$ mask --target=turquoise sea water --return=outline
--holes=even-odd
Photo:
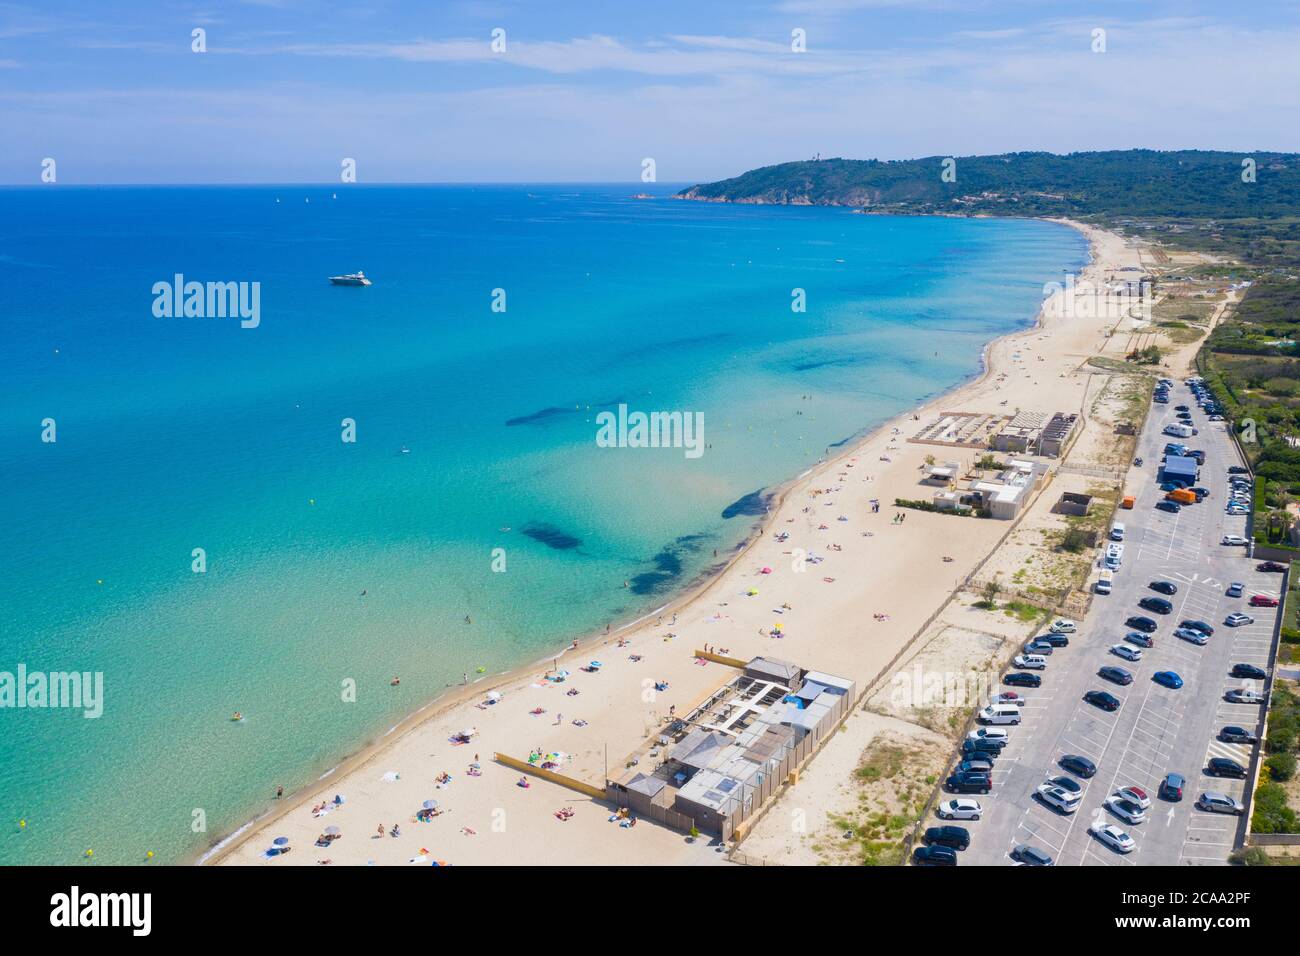
[[[983,344],[1033,320],[1044,284],[1087,260],[1084,239],[1067,227],[1042,222],[863,216],[839,209],[736,206],[632,199],[624,186],[330,187],[0,189],[0,476],[0,671],[103,671],[104,714],[93,720],[71,710],[0,709],[0,863],[75,862],[92,846],[98,864],[187,860],[265,807],[275,787],[305,784],[468,673],[494,672],[547,655],[573,636],[653,610],[736,548],[756,519],[738,500],[794,476],[846,438],[977,373]],[[679,449],[597,448],[595,414],[622,401],[633,410],[703,412],[706,453],[692,461]],[[245,330],[232,318],[155,318],[152,287],[179,272],[189,280],[260,282],[260,326]],[[375,283],[366,289],[330,287],[325,277],[363,268]],[[207,573],[192,573],[193,548],[206,549]],[[340,441],[342,419],[356,420],[356,443]],[[807,312],[791,312],[793,288],[806,290]],[[56,420],[57,443],[41,442],[43,419]],[[356,703],[340,700],[345,678],[357,684]],[[493,572],[493,548],[505,548],[506,572]],[[493,289],[505,289],[506,312],[492,312]],[[191,830],[195,808],[205,811],[206,833]]]

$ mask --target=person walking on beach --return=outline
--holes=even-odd
[[[378,836],[382,838],[385,834],[385,827],[381,822],[378,826],[377,831]]]

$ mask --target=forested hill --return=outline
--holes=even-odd
[[[1300,210],[1300,153],[1126,150],[1058,155],[1040,151],[986,156],[955,157],[950,165],[956,181],[944,181],[945,156],[897,161],[826,159],[792,162],[755,169],[728,180],[692,186],[678,194],[680,198],[751,203],[850,205],[873,211],[1055,216],[1263,217],[1295,216]],[[1254,160],[1254,182],[1243,181],[1245,159]]]

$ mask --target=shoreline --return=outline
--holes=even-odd
[[[1032,336],[1046,328],[1046,308],[1041,305],[1028,325],[992,338],[981,348],[979,367],[961,381],[922,402],[858,432],[843,441],[834,454],[819,458],[814,464],[772,488],[765,512],[752,526],[749,534],[734,550],[726,562],[701,576],[664,604],[605,631],[578,635],[563,650],[465,684],[453,685],[388,728],[383,733],[346,756],[314,780],[278,799],[265,811],[225,834],[201,851],[177,862],[183,865],[219,865],[266,828],[319,797],[322,789],[332,782],[339,782],[389,753],[418,730],[490,691],[515,691],[541,666],[564,666],[593,655],[593,649],[616,644],[620,638],[644,630],[647,621],[666,614],[682,615],[693,609],[716,588],[726,583],[737,564],[766,539],[794,490],[859,457],[871,443],[943,404],[959,400],[965,393],[974,392],[1002,371],[994,362],[995,349],[1022,336]],[[1087,224],[1068,219],[1042,218],[1077,230],[1088,242],[1088,260],[1079,271],[1083,276],[1100,264],[1098,235],[1119,236]]]

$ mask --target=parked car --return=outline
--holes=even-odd
[[[944,819],[959,820],[979,820],[982,812],[982,808],[978,801],[971,798],[960,798],[943,802],[936,810],[938,816]]]
[[[1157,629],[1158,625],[1154,620],[1144,616],[1131,616],[1125,620],[1125,625],[1145,633],[1152,633]]]
[[[1177,514],[1181,511],[1181,506],[1176,502],[1163,499],[1156,502],[1155,509]]]
[[[1072,777],[1065,775],[1059,775],[1049,779],[1048,783],[1061,788],[1072,794],[1082,795],[1084,786]]]
[[[1152,674],[1152,680],[1156,683],[1171,689],[1180,689],[1185,684],[1180,675],[1172,671],[1159,671]]]
[[[1241,582],[1231,582],[1226,591],[1226,596],[1232,598],[1239,598],[1243,596],[1244,590],[1244,584]]]
[[[1144,597],[1138,602],[1139,606],[1146,610],[1162,615],[1166,615],[1172,613],[1173,607],[1172,603],[1163,598],[1153,597]]]
[[[943,846],[922,846],[914,848],[912,860],[913,864],[919,866],[957,866],[957,853],[953,849]]]
[[[1226,813],[1239,816],[1244,813],[1244,805],[1236,799],[1223,793],[1208,791],[1200,794],[1196,803],[1197,808],[1207,812]]]
[[[1222,728],[1217,737],[1222,741],[1230,743],[1254,744],[1258,743],[1258,735],[1245,728],[1234,725],[1229,725]]]
[[[1050,627],[1051,632],[1061,634],[1067,634],[1074,633],[1077,629],[1077,624],[1073,620],[1067,619],[1058,619],[1053,621]]]
[[[1113,654],[1131,662],[1139,662],[1142,658],[1142,651],[1123,643],[1112,645],[1110,649]]]
[[[923,843],[927,846],[941,846],[956,850],[964,850],[968,848],[970,843],[970,833],[966,828],[949,825],[927,828],[923,836]]]
[[[1209,637],[1201,631],[1181,627],[1174,630],[1174,635],[1179,638],[1201,646],[1207,645]]]
[[[1252,664],[1242,663],[1238,663],[1233,665],[1230,672],[1230,676],[1236,678],[1248,678],[1258,680],[1263,680],[1267,679],[1267,672],[1261,668]]]
[[[1132,673],[1123,668],[1116,666],[1107,665],[1100,668],[1097,673],[1102,678],[1125,687],[1133,683],[1134,678]]]
[[[1137,646],[1141,648],[1151,649],[1154,645],[1154,639],[1147,634],[1136,632],[1130,632],[1125,635],[1124,641]]]
[[[1130,786],[1116,790],[1116,795],[1125,800],[1135,804],[1143,810],[1149,809],[1151,804],[1150,798],[1144,789],[1134,786]]]
[[[1125,832],[1117,826],[1098,822],[1089,827],[1089,832],[1101,842],[1115,851],[1125,854],[1132,852],[1136,845],[1132,838]]]
[[[1256,570],[1262,572],[1272,572],[1278,573],[1286,571],[1286,565],[1273,561],[1265,561],[1256,565]]]
[[[1114,814],[1127,823],[1135,825],[1145,822],[1146,812],[1140,806],[1117,795],[1112,795],[1105,800],[1106,805]]]
[[[1044,656],[1037,654],[1023,654],[1015,656],[1013,663],[1016,667],[1025,670],[1043,670],[1047,667],[1047,662]]]
[[[1016,845],[1010,853],[1011,859],[1020,864],[1030,866],[1054,866],[1054,859],[1044,851],[1031,845]]]
[[[1015,692],[1008,691],[993,695],[988,702],[992,705],[1007,703],[1023,707],[1025,704],[1025,699]]]
[[[967,739],[962,742],[961,752],[965,755],[981,755],[994,760],[1004,748],[1005,744],[999,741],[973,740]]]
[[[1041,686],[1042,678],[1039,674],[1027,672],[1010,672],[1003,677],[1003,684],[1014,686],[1031,687],[1036,688]]]
[[[1094,690],[1090,690],[1083,695],[1083,700],[1109,712],[1117,711],[1121,705],[1119,699],[1104,691]]]
[[[1245,779],[1248,773],[1247,769],[1235,761],[1228,758],[1216,757],[1209,760],[1206,767],[1206,773],[1212,776],[1239,779]]]
[[[1080,755],[1066,754],[1059,761],[1059,765],[1064,769],[1082,778],[1087,779],[1095,775],[1097,769],[1095,763],[1089,759]]]
[[[1263,695],[1258,692],[1248,688],[1232,688],[1225,693],[1224,698],[1228,703],[1255,704],[1263,703],[1265,699]]]
[[[1247,539],[1239,535],[1233,535],[1229,534],[1223,536],[1221,542],[1223,545],[1234,546],[1244,546],[1248,543]]]
[[[1041,643],[1045,642],[1055,648],[1060,648],[1068,646],[1070,642],[1068,637],[1062,633],[1057,633],[1053,632],[1037,637],[1035,643]]]
[[[1042,640],[1037,639],[1027,643],[1023,648],[1022,653],[1029,655],[1050,656],[1054,650],[1053,646]]]
[[[1173,802],[1182,801],[1185,784],[1185,779],[1181,774],[1169,772],[1164,776],[1159,787],[1159,796],[1163,799]]]
[[[1251,616],[1242,612],[1233,612],[1226,616],[1224,622],[1226,626],[1233,627],[1237,627],[1249,625],[1254,623],[1255,619]]]
[[[959,764],[955,772],[959,774],[984,774],[991,775],[993,768],[993,759],[983,755],[967,755]]]
[[[1249,470],[1246,466],[1235,465],[1229,467],[1227,470],[1228,474],[1248,474]]]
[[[982,727],[970,731],[967,736],[967,740],[981,740],[998,741],[1004,745],[1009,741],[1010,737],[1009,733],[1005,730],[993,727]]]
[[[1255,607],[1273,608],[1279,606],[1279,600],[1266,595],[1256,594],[1251,597],[1248,602],[1250,606]]]
[[[1049,783],[1044,783],[1037,788],[1036,794],[1043,803],[1063,814],[1072,814],[1078,810],[1081,800],[1081,796]]]
[[[1160,580],[1150,582],[1149,588],[1163,594],[1170,595],[1175,595],[1178,590],[1177,585],[1169,581]]]
[[[1200,631],[1209,636],[1213,636],[1215,630],[1213,626],[1203,621],[1194,619],[1190,619],[1181,621],[1179,626]]]

